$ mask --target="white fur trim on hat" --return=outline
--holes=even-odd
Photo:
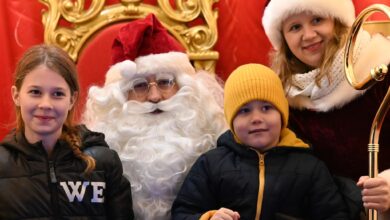
[[[264,14],[262,19],[262,23],[266,34],[271,43],[275,50],[279,50],[281,46],[282,39],[282,24],[285,19],[294,14],[297,14],[306,11],[312,12],[314,14],[326,17],[326,16],[330,16],[337,19],[347,26],[352,26],[355,19],[355,11],[353,3],[351,0],[271,0],[265,9]]]
[[[191,64],[187,54],[180,52],[170,52],[168,53],[152,54],[136,58],[135,61],[137,68],[137,74],[146,74],[167,73],[171,73],[176,76],[179,74],[185,73],[191,75],[195,75],[195,70]]]
[[[120,81],[124,76],[126,79],[126,75],[130,75],[132,73],[136,72],[136,64],[133,62],[129,60],[125,60],[114,65],[112,65],[106,74],[105,81],[105,86],[109,84],[114,83]]]
[[[187,54],[180,52],[168,52],[170,53],[152,54],[136,58],[134,62],[129,60],[122,61],[110,67],[109,71],[107,72],[106,77],[105,85],[106,85],[120,81],[125,80],[126,81],[131,79],[135,76],[144,75],[151,75],[159,73],[171,73],[177,77],[181,74],[195,75],[195,70],[191,64]]]

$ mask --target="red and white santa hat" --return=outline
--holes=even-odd
[[[283,38],[282,35],[282,24],[286,18],[292,15],[300,13],[305,11],[310,12],[316,15],[327,17],[329,16],[339,20],[339,21],[347,26],[352,26],[355,19],[355,11],[354,6],[352,0],[271,0],[265,8],[264,13],[262,19],[262,23],[266,34],[271,43],[275,50],[279,50],[281,46]]]
[[[125,79],[130,79],[136,75],[163,73],[173,73],[177,78],[179,74],[187,74],[191,75],[195,74],[195,70],[191,64],[187,54],[185,53],[185,49],[181,46],[179,42],[173,38],[157,19],[154,14],[150,14],[143,19],[132,21],[120,28],[119,32],[113,43],[112,50],[112,65],[106,75],[105,85]]]

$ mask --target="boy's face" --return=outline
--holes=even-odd
[[[280,136],[282,125],[282,121],[280,112],[270,103],[265,101],[255,100],[244,104],[239,110],[233,120],[233,126],[234,132],[239,139],[242,143],[258,150],[262,152],[271,148],[278,144]]]

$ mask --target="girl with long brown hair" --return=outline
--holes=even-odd
[[[75,64],[63,50],[55,46],[43,45],[38,45],[29,49],[18,62],[15,73],[15,82],[11,89],[16,111],[16,129],[6,136],[0,144],[0,184],[2,189],[0,193],[0,219],[133,219],[131,192],[129,181],[123,176],[121,163],[115,151],[110,150],[104,139],[104,134],[90,131],[84,126],[74,124],[73,116],[80,91]]]

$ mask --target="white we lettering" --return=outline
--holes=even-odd
[[[104,202],[103,189],[105,189],[105,182],[96,182],[82,181],[84,182],[78,181],[74,182],[72,181],[68,181],[66,182],[60,182],[60,184],[64,190],[68,198],[69,202],[74,202],[74,201],[76,197],[79,202],[83,201],[87,186],[91,185],[93,190],[93,198],[91,198],[91,202],[96,203],[102,203]]]

